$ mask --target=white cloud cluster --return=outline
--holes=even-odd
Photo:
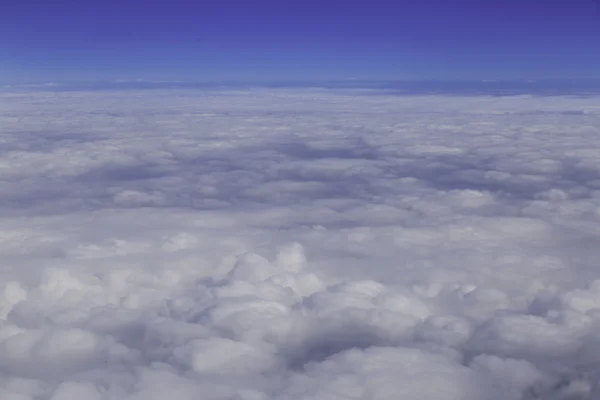
[[[600,98],[594,97],[393,96],[365,91],[301,89],[246,90],[6,93],[0,95],[0,399],[13,400],[304,399],[591,400],[600,394],[600,279],[597,262],[600,256]]]

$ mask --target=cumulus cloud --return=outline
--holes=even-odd
[[[553,399],[594,399],[600,394],[600,286],[597,269],[600,217],[599,99],[595,97],[396,95],[349,90],[300,89],[176,90],[9,93],[0,94],[0,255],[0,399],[196,399],[283,400],[306,399]]]

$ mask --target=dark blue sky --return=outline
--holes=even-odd
[[[600,78],[600,3],[596,0],[546,1],[537,0],[431,1],[365,1],[259,1],[121,1],[50,1],[46,3],[25,1],[2,2],[0,9],[0,82],[7,83],[46,81],[131,79],[196,81],[215,80],[434,79],[499,79]]]

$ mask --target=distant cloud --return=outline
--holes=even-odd
[[[456,400],[591,399],[598,397],[600,349],[600,287],[597,270],[600,212],[599,110],[597,97],[534,96],[393,96],[378,92],[305,88],[214,91],[33,92],[0,94],[0,256],[0,398],[13,399],[242,399],[432,399]]]

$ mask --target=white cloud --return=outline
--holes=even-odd
[[[0,207],[0,398],[12,399],[214,399],[556,399],[591,399],[598,396],[600,307],[597,270],[600,227],[599,98],[591,97],[394,96],[347,90],[252,90],[242,91],[126,91],[0,94]]]

